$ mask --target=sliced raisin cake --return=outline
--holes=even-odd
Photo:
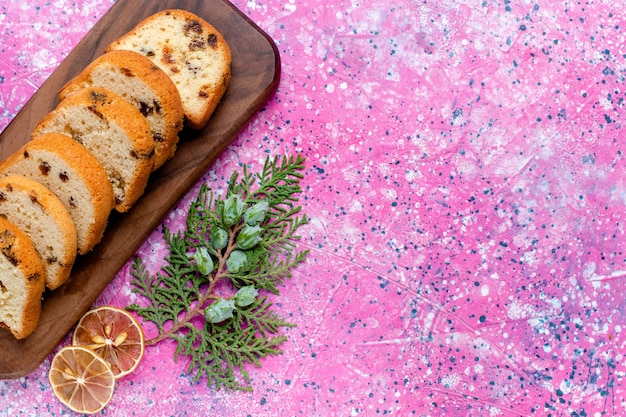
[[[32,179],[19,175],[10,175],[0,179],[0,216],[5,218],[14,224],[27,236],[31,239],[35,248],[39,253],[46,266],[46,286],[51,289],[56,289],[67,280],[77,254],[77,235],[75,226],[69,213],[61,201],[46,187]]]
[[[150,124],[152,134],[155,144],[155,152],[153,170],[160,168],[167,160],[174,156],[178,140],[178,134],[183,124],[183,110],[181,100],[177,89],[175,85],[167,74],[146,57],[134,51],[119,50],[109,52],[97,58],[61,89],[59,96],[61,100],[80,89],[93,86],[103,87],[121,96],[135,106],[146,118]]]
[[[63,134],[57,133],[46,133],[27,143],[0,164],[0,175],[20,174],[35,180],[47,187],[60,199],[72,217],[77,230],[78,242],[78,253],[84,254],[90,251],[102,238],[114,200],[112,187],[102,164],[81,144]]]
[[[105,169],[113,188],[115,209],[120,212],[128,211],[143,193],[151,172],[154,152],[154,143],[147,120],[135,107],[118,95],[109,90],[98,87],[88,87],[69,95],[51,112],[46,115],[33,130],[31,137],[35,138],[43,134],[52,132],[65,134],[83,145],[98,159]]]
[[[150,59],[167,73],[176,85],[181,97],[186,120],[189,127],[199,129],[205,125],[227,89],[231,79],[231,52],[224,38],[217,29],[200,17],[186,10],[168,9],[157,13],[140,22],[137,26],[107,47],[106,51],[119,50],[130,50],[138,52]]]
[[[16,339],[23,339],[30,335],[37,326],[41,311],[41,297],[45,287],[46,269],[41,257],[34,247],[32,242],[16,225],[0,216],[0,279],[0,326],[8,328]]]

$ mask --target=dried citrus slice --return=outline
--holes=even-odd
[[[57,352],[52,361],[49,373],[49,379],[54,392],[61,402],[77,413],[95,413],[101,410],[111,399],[115,384],[115,377],[109,365],[93,351],[82,347],[70,346],[63,348]]]
[[[72,344],[76,346],[83,346],[92,350],[103,358],[110,366],[116,379],[130,373],[137,367],[144,353],[144,335],[140,325],[130,313],[121,309],[109,306],[103,306],[87,312],[81,319],[77,325],[72,338]]]

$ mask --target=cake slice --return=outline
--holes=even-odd
[[[20,174],[35,180],[44,185],[56,195],[71,215],[77,230],[78,252],[84,254],[90,251],[102,238],[113,203],[113,191],[106,172],[101,164],[83,145],[61,133],[46,133],[27,143],[0,164],[0,175]]]
[[[131,50],[142,54],[151,60],[168,74],[177,87],[181,98],[187,125],[192,128],[199,129],[205,126],[211,115],[224,94],[231,80],[231,52],[227,43],[221,34],[209,23],[191,12],[177,9],[169,9],[157,13],[144,20],[131,30],[108,46],[106,51],[119,50]]]
[[[31,138],[35,138],[45,133],[60,133],[68,136],[85,146],[98,160],[103,166],[113,187],[114,199],[114,209],[120,212],[128,211],[143,193],[151,171],[154,152],[154,143],[147,120],[135,107],[118,95],[106,89],[98,87],[88,87],[80,90],[68,96],[52,111],[45,116],[36,126],[31,134]]]
[[[19,175],[10,175],[0,179],[0,215],[18,227],[32,241],[35,248],[43,260],[46,267],[46,286],[51,289],[56,289],[67,280],[77,254],[77,235],[75,226],[69,213],[59,199],[47,188],[41,184],[29,178]]]
[[[135,106],[147,119],[151,128],[151,133],[155,143],[155,153],[152,170],[158,169],[169,159],[174,156],[178,140],[178,133],[182,128],[184,115],[180,96],[175,85],[167,74],[143,55],[133,51],[120,50],[109,52],[97,58],[60,90],[59,96],[61,100],[80,89],[93,86],[105,88],[119,95]]]
[[[41,311],[41,297],[45,288],[46,268],[39,254],[34,247],[32,241],[15,225],[4,218],[0,217],[0,264],[0,327],[8,328],[16,339],[23,339],[30,335],[37,326]]]

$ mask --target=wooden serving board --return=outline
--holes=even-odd
[[[34,333],[24,340],[16,341],[6,329],[0,329],[0,379],[17,378],[34,370],[53,350],[89,308],[101,292],[159,224],[170,209],[197,181],[267,100],[277,89],[280,76],[280,59],[276,46],[271,39],[237,9],[225,0],[118,0],[68,56],[7,127],[0,137],[0,159],[6,158],[28,140],[28,135],[41,118],[58,105],[57,93],[62,86],[95,58],[103,53],[105,47],[150,15],[164,9],[179,8],[188,10],[205,19],[221,32],[230,46],[232,55],[232,81],[222,101],[204,129],[197,131],[186,129],[181,133],[179,146],[175,156],[152,175],[145,193],[131,211],[123,214],[112,213],[102,241],[88,255],[78,256],[69,281],[57,290],[45,292],[40,322]]]

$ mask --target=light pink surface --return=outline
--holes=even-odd
[[[309,259],[283,287],[278,310],[299,326],[288,330],[284,355],[263,360],[261,369],[251,369],[254,393],[217,392],[182,375],[186,364],[172,362],[173,345],[166,343],[148,349],[136,373],[122,380],[103,415],[116,416],[357,416],[626,416],[624,384],[626,254],[624,233],[626,194],[623,134],[626,12],[619,2],[467,1],[238,0],[233,3],[276,40],[284,67],[279,91],[201,180],[218,190],[242,163],[256,170],[267,155],[302,153],[308,159],[302,204],[312,223],[303,229],[300,247],[312,249]],[[4,127],[78,41],[113,3],[109,1],[2,1],[0,8],[0,128]],[[0,382],[0,415],[72,415],[55,400],[47,380],[49,359],[28,377]],[[95,303],[124,306],[132,302],[127,265]],[[155,231],[138,252],[151,266],[158,266],[164,250],[161,235]],[[195,188],[170,214],[167,225],[178,228]]]

